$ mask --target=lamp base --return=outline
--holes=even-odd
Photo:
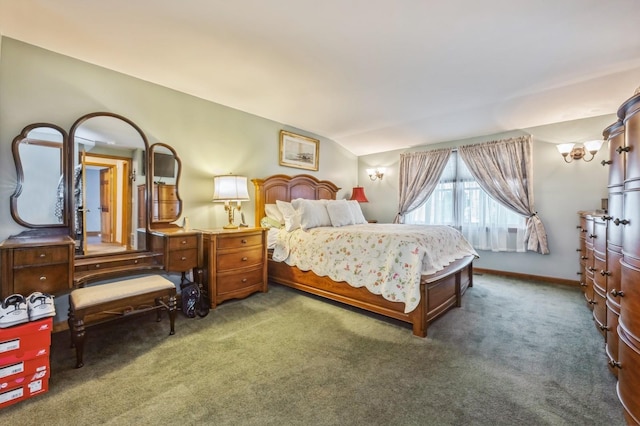
[[[234,223],[230,223],[228,224],[224,226],[223,225],[223,229],[238,229],[238,225],[232,224]]]

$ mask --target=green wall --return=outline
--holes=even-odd
[[[192,227],[205,228],[218,227],[226,224],[226,215],[221,205],[211,203],[214,175],[232,173],[254,178],[262,178],[279,173],[291,175],[305,173],[333,181],[342,188],[337,197],[348,198],[357,178],[357,157],[331,140],[315,134],[211,102],[5,37],[0,42],[0,240],[23,230],[10,217],[9,198],[15,188],[16,176],[11,150],[12,139],[27,125],[38,121],[57,124],[68,131],[75,120],[85,114],[98,111],[113,112],[127,117],[143,129],[151,143],[161,141],[173,146],[182,160],[183,168],[180,192],[184,202],[184,216],[188,216]],[[320,139],[319,171],[315,172],[278,166],[279,134],[281,128]],[[253,201],[242,203],[247,222],[253,224]],[[250,183],[249,193],[253,200],[253,188]],[[175,64],[175,72],[180,72],[179,66]]]

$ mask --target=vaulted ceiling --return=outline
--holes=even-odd
[[[640,85],[640,0],[446,0],[119,0],[99,1],[77,0],[0,0],[0,34],[332,139],[357,155],[361,155],[613,113]]]

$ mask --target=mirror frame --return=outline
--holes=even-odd
[[[65,130],[55,124],[40,122],[42,123],[32,123],[23,128],[20,134],[13,139],[12,146],[12,151],[14,162],[16,169],[16,188],[14,192],[10,197],[10,212],[12,217],[15,222],[22,226],[31,229],[58,228],[68,228],[70,223],[69,214],[65,213],[71,211],[71,200],[66,189],[70,187],[71,181],[68,171],[68,159],[70,155],[68,134]],[[46,127],[51,128],[59,132],[62,136],[61,165],[65,189],[63,201],[63,207],[65,212],[62,223],[42,224],[36,224],[25,221],[20,216],[18,210],[18,199],[21,195],[25,179],[23,167],[19,151],[19,148],[22,141],[27,138],[28,133],[35,129],[41,127]]]
[[[128,124],[139,134],[144,144],[144,151],[148,152],[150,146],[147,138],[145,134],[139,126],[129,119],[119,114],[108,112],[93,112],[82,116],[75,121],[72,126],[68,136],[69,145],[73,146],[73,150],[70,149],[67,159],[67,170],[74,170],[75,148],[75,134],[79,126],[86,121],[92,118],[105,116],[119,119]],[[148,171],[145,177],[145,181],[147,189],[145,196],[145,201],[147,208],[147,212],[149,212],[150,204],[150,198],[148,192],[149,185],[152,180]],[[70,235],[75,241],[76,232],[74,220],[69,218],[74,217],[70,214],[68,215]],[[84,255],[76,253],[76,257],[101,257],[106,255],[103,253]],[[69,212],[73,212],[75,208],[72,197],[68,197]],[[146,249],[141,251],[147,251],[150,246],[150,232],[146,232]],[[73,191],[73,181],[69,176],[68,183],[69,192]],[[147,218],[146,230],[150,231],[148,213]],[[129,250],[128,253],[133,253],[141,250]],[[147,160],[146,168],[151,163]]]
[[[181,176],[182,163],[174,148],[167,144],[160,142],[151,145],[148,152],[148,162],[149,168],[147,173],[148,178],[151,182],[151,186],[147,186],[147,196],[150,201],[147,205],[151,207],[147,209],[147,224],[150,229],[172,227],[171,223],[177,221],[182,214],[183,208],[183,203],[179,193],[179,184]],[[155,158],[155,153],[157,148],[163,148],[169,150],[173,156],[177,165],[177,169],[175,179],[175,185],[176,197],[179,207],[177,210],[175,218],[168,220],[153,220],[153,206],[155,201],[154,197],[155,191],[153,190],[155,170],[155,166],[154,162]]]

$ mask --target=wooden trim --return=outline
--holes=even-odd
[[[529,274],[525,274],[514,272],[494,270],[474,267],[474,274],[485,274],[494,275],[525,280],[530,281],[539,281],[554,284],[574,286],[579,287],[581,283],[577,280],[572,280],[560,278],[543,276]]]

